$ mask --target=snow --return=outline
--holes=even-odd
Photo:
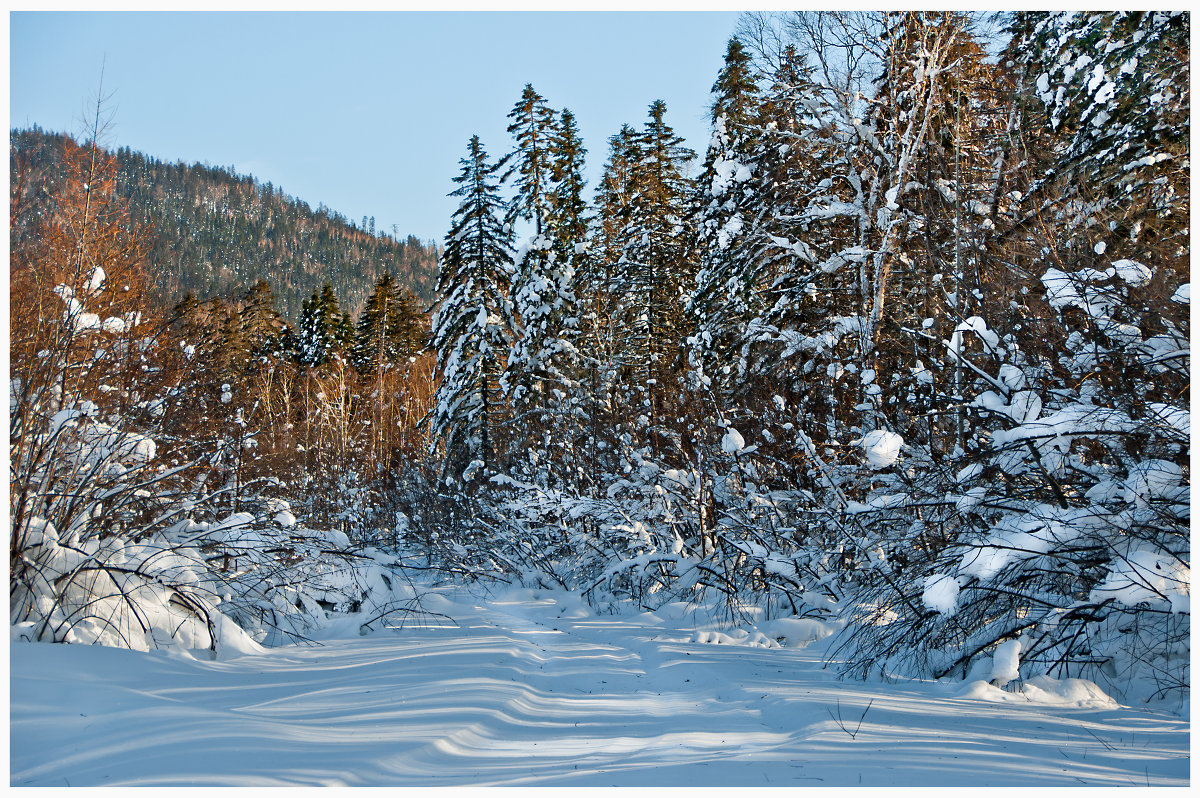
[[[1172,406],[1162,403],[1149,403],[1148,406],[1157,418],[1177,432],[1181,434],[1184,439],[1190,439],[1190,411],[1182,408]]]
[[[744,439],[736,429],[729,427],[721,441],[721,447],[723,451],[729,454],[736,454],[745,448],[745,443]]]
[[[1128,259],[1116,260],[1111,264],[1120,278],[1132,287],[1141,287],[1148,283],[1153,277],[1153,271],[1148,267],[1138,262]]]
[[[72,451],[83,459],[95,462],[108,458],[135,464],[148,462],[156,457],[157,449],[155,441],[148,436],[118,429],[92,419],[96,412],[96,407],[91,401],[82,401],[77,408],[57,411],[50,419],[49,435],[54,436],[66,429],[78,430],[77,436],[72,441]]]
[[[984,469],[983,465],[978,463],[974,463],[964,467],[958,471],[955,477],[955,481],[961,484],[974,479],[983,473]]]
[[[597,616],[567,592],[491,589],[491,597],[442,587],[419,596],[424,609],[443,615],[397,621],[361,637],[361,616],[343,616],[306,644],[254,650],[216,660],[176,653],[15,641],[11,644],[10,785],[135,786],[512,786],[833,787],[1145,785],[1187,787],[1189,777],[1189,724],[1186,715],[1119,706],[1088,681],[1034,677],[1003,690],[976,680],[846,682],[821,665],[829,629],[813,619],[783,618],[744,628],[717,627],[684,603],[666,604],[656,611]],[[995,658],[1006,676],[1011,646]]]
[[[1092,592],[1092,599],[1100,601],[1111,598],[1130,607],[1144,603],[1176,613],[1188,613],[1190,605],[1190,568],[1171,555],[1149,548],[1140,548],[1118,562],[1103,583]]]
[[[900,448],[904,441],[900,435],[886,430],[874,430],[867,433],[857,442],[863,449],[871,468],[878,470],[890,467],[898,460]]]
[[[1124,486],[1126,500],[1140,508],[1145,509],[1149,507],[1151,501],[1161,498],[1187,500],[1187,494],[1179,495],[1180,482],[1183,478],[1182,469],[1173,462],[1155,459],[1140,461],[1131,467]]]
[[[950,615],[955,611],[960,590],[959,580],[951,576],[942,574],[926,577],[922,599],[923,603],[929,608],[946,615]]]
[[[955,356],[960,355],[963,348],[963,332],[974,332],[985,346],[987,352],[995,352],[999,344],[999,336],[988,328],[985,320],[978,316],[972,316],[965,321],[957,325],[950,341],[945,343]]]
[[[75,329],[80,331],[100,329],[101,325],[100,317],[94,313],[81,312],[73,316],[73,324]]]
[[[239,530],[252,524],[255,520],[253,514],[245,512],[230,513],[232,514],[211,526],[208,531],[211,536],[219,539],[222,535]]]
[[[1009,682],[1019,678],[1019,657],[1021,650],[1021,641],[1017,639],[1005,641],[997,646],[993,654],[993,663],[991,679],[996,686],[1002,688]]]
[[[1020,390],[1026,386],[1026,378],[1024,372],[1019,368],[1010,364],[1006,363],[999,368],[999,376],[1002,382],[1008,387],[1014,390]]]
[[[993,412],[1007,415],[1019,424],[1035,421],[1041,413],[1042,405],[1041,398],[1031,391],[1017,391],[1008,402],[1000,395],[992,391],[987,391],[982,393],[973,400],[971,405],[985,408]]]
[[[99,293],[106,279],[106,273],[102,267],[96,266],[90,277],[87,289],[88,293],[93,294]]]
[[[132,447],[130,450],[130,455],[135,461],[148,462],[155,458],[157,451],[155,441],[148,437],[139,435],[129,435],[132,439]]]

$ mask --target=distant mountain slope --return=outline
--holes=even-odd
[[[302,302],[327,280],[332,282],[343,309],[357,314],[380,274],[390,269],[399,284],[427,303],[432,299],[437,277],[437,251],[433,243],[423,243],[411,235],[402,241],[381,233],[374,235],[324,205],[315,208],[249,176],[235,175],[226,168],[195,164],[167,163],[125,147],[113,152],[119,164],[117,192],[130,200],[132,217],[145,221],[152,228],[154,241],[150,257],[159,294],[167,304],[176,303],[190,290],[200,298],[241,296],[257,279],[266,278],[274,290],[280,312],[293,321],[298,319]],[[10,132],[10,157],[27,156],[35,184],[53,180],[65,136],[36,129]]]

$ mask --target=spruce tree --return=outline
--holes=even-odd
[[[1182,12],[1139,11],[1131,12],[1024,12],[1016,20],[1031,29],[1017,40],[1015,57],[1023,66],[1031,94],[1057,144],[1043,150],[1047,175],[1030,188],[1040,198],[1053,199],[1062,190],[1073,200],[1072,226],[1089,227],[1103,217],[1110,228],[1104,237],[1110,258],[1120,258],[1124,252],[1142,261],[1153,256],[1152,267],[1165,266],[1190,247],[1188,214],[1190,166],[1189,14]]]
[[[401,289],[397,293],[398,307],[396,318],[401,358],[410,358],[418,354],[428,346],[429,332],[428,320],[420,308],[419,299],[409,291]]]
[[[345,351],[352,351],[354,345],[356,334],[356,329],[351,316],[348,311],[341,313],[339,322],[336,326],[335,335],[336,345],[338,349]]]
[[[761,99],[750,56],[736,37],[728,43],[724,65],[713,87],[712,123],[713,135],[698,182],[695,205],[699,259],[696,287],[689,299],[688,310],[697,332],[690,340],[693,364],[703,384],[707,384],[706,372],[714,372],[718,362],[728,359],[732,345],[755,306],[756,270],[743,243],[763,213],[763,164],[755,161],[763,154],[758,143],[763,139]]]
[[[655,392],[651,387],[670,372],[670,363],[682,326],[684,295],[695,275],[690,262],[688,202],[692,187],[683,172],[695,153],[683,146],[683,141],[665,121],[666,104],[658,99],[649,107],[649,118],[643,131],[637,136],[631,170],[632,188],[625,225],[620,234],[621,256],[617,266],[622,292],[625,355],[637,381],[647,392],[647,402]]]
[[[490,163],[478,136],[471,137],[460,175],[453,179],[460,186],[449,195],[461,198],[445,240],[431,340],[441,374],[434,407],[427,417],[437,438],[445,441],[443,477],[454,484],[468,479],[481,470],[495,469],[495,435],[500,414],[497,380],[513,337],[513,314],[507,294],[512,266],[511,231],[504,221],[505,208],[494,175],[498,166]]]
[[[521,100],[510,115],[516,148],[507,160],[510,164],[505,179],[515,177],[516,193],[510,205],[508,220],[523,219],[533,222],[535,231],[517,259],[511,294],[517,325],[514,339],[500,384],[513,405],[512,447],[515,457],[539,459],[536,453],[550,447],[547,426],[554,418],[550,405],[565,397],[564,388],[571,384],[578,322],[572,279],[577,243],[582,243],[586,225],[582,196],[583,149],[571,114],[565,111],[562,126],[529,84]]]
[[[183,346],[191,346],[195,348],[204,348],[203,344],[211,337],[211,330],[207,329],[206,320],[206,313],[202,303],[197,299],[192,291],[187,291],[184,297],[173,309],[170,325],[176,328],[178,334],[181,338]]]
[[[535,234],[517,257],[517,276],[513,283],[512,302],[519,323],[501,383],[512,404],[514,415],[512,437],[513,457],[545,464],[562,454],[562,414],[574,389],[578,358],[575,342],[578,336],[577,302],[571,287],[572,269],[569,263],[559,259],[550,237]]]
[[[735,36],[728,41],[723,66],[711,90],[713,101],[711,109],[712,122],[724,117],[732,127],[731,133],[735,134],[754,121],[758,111],[759,91],[752,57],[739,39]]]
[[[512,122],[507,129],[515,140],[516,149],[503,160],[509,165],[502,177],[502,182],[515,184],[515,193],[509,205],[506,221],[511,224],[518,219],[534,222],[535,234],[541,234],[550,211],[552,180],[552,166],[551,149],[553,145],[555,121],[554,113],[530,84],[526,84],[520,99],[508,115]]]
[[[582,267],[587,254],[587,242],[589,223],[588,206],[582,195],[586,182],[584,177],[586,149],[579,137],[575,118],[571,111],[564,109],[551,140],[551,175],[552,187],[549,196],[549,212],[546,230],[560,261],[569,262],[576,272]]]
[[[327,354],[326,341],[322,332],[325,326],[318,293],[315,289],[310,298],[302,301],[301,311],[296,339],[297,356],[300,363],[306,366],[316,366],[324,362]]]
[[[613,450],[599,447],[600,439],[613,430],[618,416],[627,411],[617,403],[616,387],[621,370],[619,344],[621,321],[618,311],[622,293],[617,265],[621,252],[620,235],[628,220],[633,181],[633,166],[637,156],[636,145],[637,131],[627,123],[609,139],[609,156],[595,196],[595,207],[589,244],[574,273],[573,290],[579,306],[580,331],[578,349],[582,402],[591,464],[582,473],[588,475],[592,491],[600,488],[596,477],[602,470],[602,463]]]
[[[637,145],[638,134],[635,128],[628,124],[623,124],[619,132],[609,138],[609,155],[596,196],[597,214],[598,262],[605,267],[616,264],[621,254],[620,235],[628,221],[634,185],[634,166],[639,156]],[[603,275],[598,274],[592,279],[602,279],[608,283],[607,270]]]
[[[391,313],[394,313],[395,290],[390,272],[385,272],[376,283],[359,316],[355,343],[352,353],[352,360],[360,373],[369,374],[395,358],[395,343],[389,323]]]
[[[353,353],[354,366],[363,374],[373,374],[382,365],[399,363],[418,352],[423,346],[424,332],[410,295],[398,287],[390,272],[385,272],[376,283],[359,317]]]
[[[276,307],[274,294],[268,282],[260,279],[250,288],[245,297],[240,315],[243,336],[251,354],[257,357],[278,357],[282,350],[280,337],[284,327],[284,322]]]
[[[351,345],[353,330],[348,314],[342,314],[331,282],[327,281],[319,293],[314,290],[311,298],[303,303],[298,338],[300,362],[305,365],[316,366],[323,365],[336,350],[346,348]]]
[[[616,309],[621,290],[616,267],[621,255],[621,233],[628,221],[633,184],[633,168],[637,155],[636,144],[637,130],[625,123],[618,133],[609,138],[610,153],[595,198],[596,208],[593,239],[588,256],[580,263],[575,275],[575,294],[581,301],[584,348],[591,358],[608,361],[614,355],[613,338],[616,322]]]
[[[216,377],[221,381],[236,384],[246,369],[250,352],[250,348],[238,314],[235,308],[219,301],[215,308],[215,314],[219,324],[214,361]]]
[[[996,143],[1003,140],[1005,119],[1001,98],[993,91],[999,74],[972,33],[969,16],[952,12],[904,12],[886,14],[884,71],[875,83],[875,100],[870,117],[877,138],[892,150],[875,177],[888,223],[879,227],[889,254],[874,260],[873,297],[866,294],[868,326],[873,338],[867,350],[877,378],[864,397],[888,418],[888,426],[915,443],[927,443],[936,451],[953,450],[970,437],[963,414],[945,414],[936,424],[921,416],[937,401],[935,393],[959,394],[964,376],[955,358],[945,359],[945,345],[959,325],[973,318],[991,318],[995,309],[989,301],[989,275],[1003,274],[1008,268],[1000,262],[989,263],[988,245],[997,157]],[[912,368],[922,368],[934,381],[922,384],[911,379]],[[906,411],[916,409],[919,415],[916,423]]]

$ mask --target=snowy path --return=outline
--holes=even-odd
[[[649,616],[597,618],[559,597],[526,593],[486,602],[432,597],[431,609],[451,614],[458,623],[330,638],[321,647],[294,647],[216,662],[101,648],[13,643],[11,657],[11,785],[548,785],[844,786],[911,785],[1187,785],[1189,763],[1187,718],[1135,709],[1086,709],[953,698],[962,685],[841,683],[821,667],[816,651],[694,643],[695,628]]]

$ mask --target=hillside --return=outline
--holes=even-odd
[[[113,151],[119,165],[117,193],[130,201],[131,214],[153,230],[150,258],[154,268],[156,294],[165,302],[172,305],[190,291],[203,298],[240,295],[259,278],[268,280],[275,292],[280,312],[293,321],[298,319],[302,301],[330,279],[344,309],[357,314],[378,277],[389,269],[400,283],[426,303],[432,300],[437,274],[437,249],[412,236],[402,239],[367,230],[322,205],[315,209],[269,183],[261,184],[251,176],[238,175],[225,168],[196,164],[168,163],[124,147]],[[10,158],[29,158],[31,189],[41,195],[39,186],[54,179],[64,136],[36,129],[10,132]]]

